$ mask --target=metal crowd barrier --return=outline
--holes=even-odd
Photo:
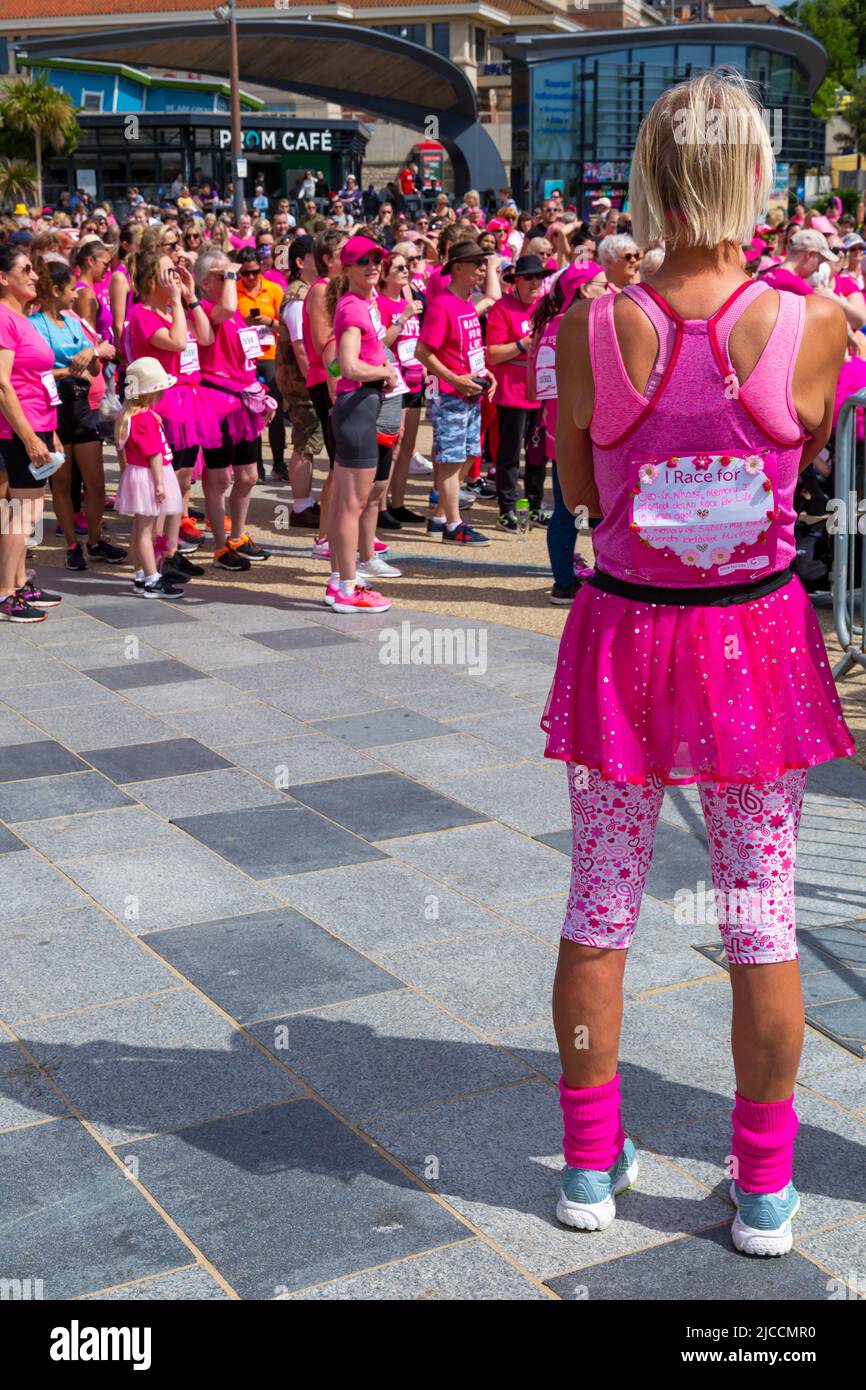
[[[863,621],[866,610],[866,438],[857,449],[857,421],[863,422],[866,411],[866,390],[850,395],[841,407],[836,430],[835,477],[836,516],[831,524],[835,532],[832,582],[834,618],[837,639],[845,654],[832,670],[837,681],[855,666],[866,667],[866,626]],[[857,549],[859,543],[860,575],[857,581]]]

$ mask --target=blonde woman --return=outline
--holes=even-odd
[[[808,766],[853,753],[817,620],[793,567],[796,481],[830,434],[836,381],[845,354],[846,324],[839,306],[820,297],[779,293],[741,270],[740,246],[749,241],[772,188],[775,161],[758,104],[741,77],[710,73],[665,92],[642,123],[632,164],[629,204],[639,244],[665,238],[665,259],[651,282],[572,306],[557,339],[557,462],[566,506],[603,518],[592,534],[596,566],[571,605],[545,715],[546,755],[567,763],[574,828],[572,877],[554,989],[566,1165],[556,1216],[572,1228],[603,1231],[616,1217],[615,1196],[637,1179],[638,1156],[621,1122],[618,1062],[624,965],[638,916],[666,785],[696,784],[707,830],[718,920],[733,994],[732,1054],[736,1081],[731,1138],[719,1135],[718,1163],[734,1206],[733,1244],[748,1256],[789,1252],[799,1199],[791,1178],[797,1120],[793,1092],[805,1030],[792,897],[796,839]],[[739,141],[722,144],[687,138],[705,116],[739,132]],[[676,1156],[688,1166],[688,1126],[678,1114]],[[708,1105],[714,1101],[718,1072],[706,1073]]]

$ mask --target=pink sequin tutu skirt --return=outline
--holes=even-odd
[[[210,397],[218,393],[209,392],[205,394],[199,384],[185,381],[182,376],[176,385],[165,392],[157,407],[169,445],[173,451],[181,451],[193,446],[216,448],[221,444],[220,423],[212,407]]]
[[[211,414],[217,435],[215,444],[204,447],[218,447],[227,440],[233,444],[243,441],[256,439],[265,430],[265,412],[257,413],[247,408],[240,396],[212,388],[203,382],[199,389],[202,393],[207,411]]]
[[[556,670],[540,726],[547,734],[545,756],[596,769],[611,781],[646,784],[653,773],[670,785],[701,781],[760,782],[775,779],[787,768],[804,768],[854,752],[854,742],[843,716],[819,624],[802,584],[797,577],[768,596],[726,607],[677,606],[636,601],[583,585],[575,597],[561,639]]]
[[[127,466],[123,471],[117,491],[114,508],[115,513],[127,515],[154,516],[164,513],[168,515],[180,515],[183,511],[183,500],[173,467],[169,465],[162,467],[165,491],[165,499],[161,504],[156,501],[154,479],[151,469],[139,466]]]

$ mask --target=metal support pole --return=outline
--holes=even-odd
[[[232,164],[234,199],[234,210],[236,222],[244,209],[244,179],[238,174],[239,162],[243,155],[239,90],[238,49],[235,0],[229,0],[230,87],[232,144]]]

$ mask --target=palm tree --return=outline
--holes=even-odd
[[[0,206],[8,203],[13,205],[19,202],[30,202],[34,197],[37,187],[37,172],[34,165],[24,160],[0,157]]]
[[[68,95],[53,86],[41,74],[32,79],[21,78],[5,81],[2,85],[3,96],[0,100],[0,121],[11,129],[31,134],[34,139],[36,167],[35,177],[37,202],[42,206],[42,150],[44,141],[56,150],[62,149],[76,125],[74,105]]]

